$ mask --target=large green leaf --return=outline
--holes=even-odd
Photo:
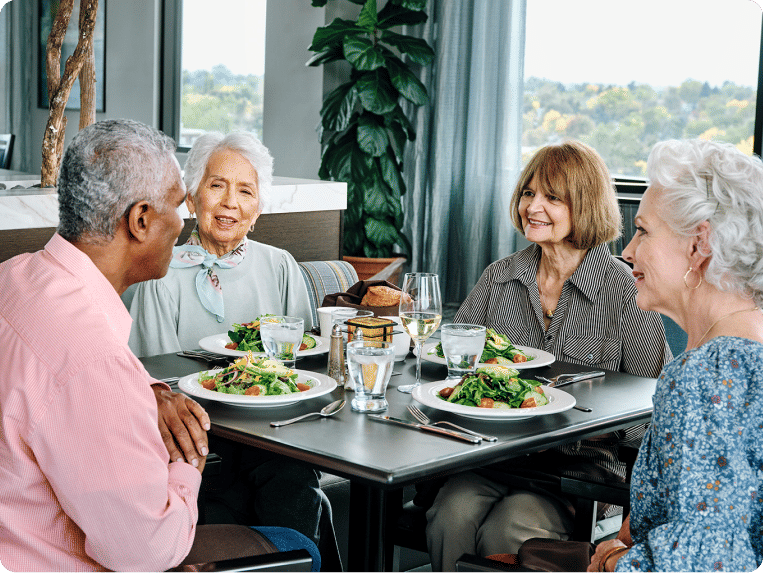
[[[333,46],[341,46],[345,37],[349,35],[355,35],[367,32],[358,26],[354,21],[337,18],[327,26],[318,28],[315,33],[311,44],[308,49],[315,52],[321,52]]]
[[[369,114],[362,114],[358,121],[357,140],[359,145],[362,150],[373,157],[378,157],[384,154],[388,146],[388,137],[385,129],[373,115]]]
[[[385,29],[380,36],[380,40],[394,47],[403,53],[407,54],[412,62],[422,65],[426,65],[430,64],[434,57],[434,52],[425,40],[406,35],[398,34]]]
[[[313,55],[306,63],[307,66],[316,66],[328,63],[329,62],[345,59],[342,47],[340,44],[334,44],[323,50]]]
[[[352,177],[352,152],[356,148],[355,137],[355,133],[351,130],[338,139],[334,140],[325,147],[322,158],[322,164],[328,172],[331,179],[339,181],[349,181]]]
[[[354,82],[346,82],[335,89],[325,96],[323,105],[320,113],[322,118],[321,124],[324,129],[336,131],[344,131],[349,125],[353,110],[357,101],[357,95],[354,89]]]
[[[378,14],[378,21],[377,28],[386,29],[400,25],[416,25],[426,22],[428,17],[426,13],[419,11],[409,10],[408,8],[395,4],[390,0]]]
[[[407,138],[404,131],[400,128],[398,124],[393,123],[387,127],[389,139],[398,164],[402,164],[402,157]]]
[[[351,169],[350,176],[345,181],[350,181],[365,188],[373,183],[373,158],[364,152],[357,145],[357,141],[353,141],[351,148],[348,154]]]
[[[377,4],[376,0],[366,0],[366,1],[358,17],[358,25],[371,32],[377,25]]]
[[[381,176],[385,183],[394,191],[399,195],[405,194],[405,185],[402,178],[400,168],[396,159],[393,153],[390,149],[387,149],[386,153],[379,158],[379,164]]]
[[[427,91],[424,86],[407,67],[403,62],[396,58],[387,58],[387,67],[391,82],[401,95],[416,105],[423,105],[429,102]]]
[[[386,249],[388,252],[396,242],[398,237],[397,229],[393,225],[390,220],[384,218],[368,217],[365,222],[365,231],[368,241],[378,248]]]
[[[365,188],[363,207],[368,214],[375,217],[385,217],[394,215],[394,206],[390,205],[389,199],[390,190],[373,169],[372,171],[373,175],[370,179],[368,184]]]
[[[397,91],[390,81],[389,75],[384,68],[380,68],[371,72],[364,73],[357,81],[356,88],[362,107],[368,111],[379,115],[383,115],[393,110],[397,104],[397,100],[399,96]]]
[[[399,105],[391,112],[385,115],[385,125],[391,128],[395,126],[392,125],[397,123],[404,132],[407,139],[413,141],[416,136],[413,126],[408,118],[404,113],[401,107]]]
[[[344,39],[343,46],[344,57],[358,70],[363,71],[372,71],[383,65],[385,61],[384,55],[369,39],[359,36],[349,36]]]

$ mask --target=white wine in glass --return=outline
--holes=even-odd
[[[404,328],[414,341],[417,359],[416,380],[415,384],[411,384],[399,386],[398,390],[408,394],[421,384],[421,357],[424,343],[439,327],[442,317],[442,303],[438,275],[430,273],[409,273],[404,276],[403,287],[403,294],[399,308],[399,315]]]

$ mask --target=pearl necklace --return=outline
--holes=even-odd
[[[755,311],[759,310],[759,306],[754,307],[749,309],[744,309],[735,311],[727,314],[723,316],[717,320],[707,329],[703,335],[699,340],[696,347],[699,347],[704,339],[715,326],[721,321],[734,315],[742,313]]]

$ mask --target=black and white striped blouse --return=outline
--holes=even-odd
[[[640,310],[635,301],[637,292],[630,269],[611,255],[605,244],[591,248],[577,269],[565,283],[549,327],[546,332],[536,277],[541,255],[541,247],[534,245],[489,265],[456,314],[453,322],[482,324],[508,336],[514,344],[542,349],[554,355],[558,360],[647,377],[656,378],[664,365],[673,358],[666,340],[663,323],[657,313]],[[640,425],[608,436],[560,446],[555,449],[569,455],[579,456],[624,478],[624,467],[617,459],[617,444],[639,442],[646,426]]]
[[[454,317],[454,321],[484,325],[508,336],[514,344],[543,349],[562,361],[656,378],[665,364],[673,358],[666,340],[663,323],[657,313],[644,311],[635,304],[636,290],[631,272],[625,265],[611,256],[606,246],[602,244],[589,250],[579,267],[565,283],[550,325],[546,332],[536,276],[541,254],[540,246],[534,245],[489,265]]]

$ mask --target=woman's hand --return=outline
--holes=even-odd
[[[622,525],[618,534],[615,538],[621,541],[626,545],[630,547],[633,543],[631,536],[630,528],[629,515],[627,515],[623,521]]]
[[[171,461],[185,461],[202,471],[204,466],[205,457],[208,453],[208,444],[206,432],[211,426],[209,416],[203,408],[193,400],[182,394],[169,391],[159,385],[152,385],[157,402],[159,430],[169,454]]]
[[[602,542],[598,545],[595,552],[587,569],[588,572],[609,571],[614,571],[617,561],[626,553],[628,548],[623,542],[618,539],[613,539]]]

